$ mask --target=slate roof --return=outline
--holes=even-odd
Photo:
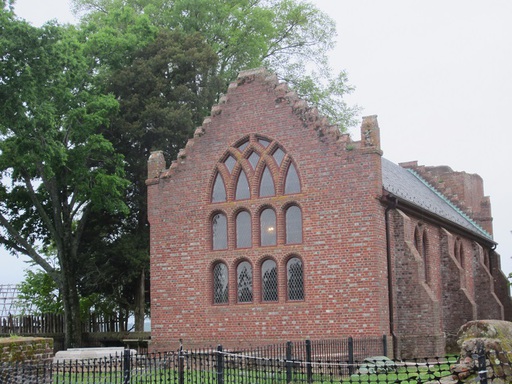
[[[492,241],[492,236],[452,203],[443,195],[428,183],[418,174],[412,170],[404,168],[382,157],[382,170],[383,186],[385,190],[393,195],[414,205],[430,212],[433,214],[448,220],[468,230],[473,233]]]

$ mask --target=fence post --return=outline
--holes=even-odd
[[[286,381],[288,384],[292,382],[292,342],[288,341],[286,345]]]
[[[306,350],[306,360],[307,376],[307,380],[308,384],[313,382],[312,367],[312,357],[311,342],[308,338],[305,342]]]
[[[220,384],[224,384],[224,357],[222,345],[219,345],[217,349],[217,383]]]
[[[348,357],[349,373],[351,376],[354,372],[354,365],[353,367],[354,361],[354,342],[352,337],[349,337],[348,340]]]
[[[477,343],[478,366],[478,372],[481,384],[486,384],[488,383],[487,378],[486,356],[484,347],[483,342],[479,341]]]
[[[383,346],[383,356],[388,356],[387,354],[388,350],[387,343],[387,336],[384,334],[382,338]]]
[[[131,362],[130,349],[127,348],[123,350],[123,372],[124,372],[123,376],[124,380],[123,383],[126,384],[130,384],[131,366],[130,368]]]
[[[178,357],[178,380],[179,384],[184,384],[185,381],[184,376],[184,359],[183,346],[180,339],[180,347]]]

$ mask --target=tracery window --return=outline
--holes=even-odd
[[[247,177],[244,171],[242,169],[239,175],[237,184],[236,189],[236,200],[250,199],[250,189]]]
[[[217,173],[214,183],[214,185],[211,199],[212,203],[218,202],[222,202],[226,201],[226,191],[224,183],[220,174],[221,173]]]
[[[262,301],[266,302],[273,301],[278,301],[278,283],[277,266],[275,261],[271,259],[267,259],[262,263],[261,270],[261,281],[262,297]]]
[[[237,248],[246,248],[252,246],[252,236],[251,215],[246,211],[242,211],[237,214],[236,219],[236,230]]]
[[[251,264],[247,261],[240,262],[237,267],[237,288],[238,302],[242,303],[253,302],[253,289],[252,272],[252,268]]]
[[[260,190],[259,195],[260,197],[273,196],[275,195],[275,191],[274,182],[270,171],[268,167],[266,165],[262,174],[260,185]]]
[[[220,262],[215,264],[213,270],[213,300],[214,304],[223,304],[228,303],[228,268],[224,263]]]
[[[227,249],[227,219],[225,214],[222,213],[218,213],[213,216],[211,225],[212,231],[212,246],[214,250],[218,250]]]
[[[290,163],[286,176],[284,193],[289,194],[300,193],[301,190],[299,177],[295,167],[292,162]]]
[[[297,244],[302,242],[302,214],[301,210],[298,206],[292,205],[286,209],[285,219],[286,225],[286,244]]]
[[[304,300],[304,276],[303,265],[301,259],[297,257],[293,257],[288,260],[287,265],[287,298],[291,301],[295,301]]]
[[[213,178],[209,187],[209,199],[212,205],[210,216],[211,242],[213,250],[228,250],[236,252],[240,249],[264,246],[288,245],[299,244],[303,242],[303,213],[300,207],[300,197],[290,196],[301,192],[301,184],[297,166],[290,154],[275,140],[255,134],[251,134],[242,138],[226,150],[213,170]],[[295,256],[289,259],[285,267],[281,268],[283,276],[279,276],[277,262],[267,256],[261,264],[255,260],[244,259],[232,267],[236,270],[236,299],[231,300],[240,303],[254,302],[253,273],[253,265],[260,265],[256,282],[257,300],[264,302],[279,302],[279,281],[286,281],[286,300],[304,300],[304,288],[303,267],[301,259]],[[223,262],[218,261],[212,268],[213,304],[228,304],[228,287],[229,267]],[[285,231],[281,237],[277,235],[278,230]],[[256,226],[253,238],[253,222]],[[247,258],[246,249],[244,254]]]

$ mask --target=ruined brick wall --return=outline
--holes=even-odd
[[[489,261],[490,269],[494,284],[494,290],[498,298],[503,306],[504,316],[504,320],[512,321],[512,301],[510,297],[510,290],[509,281],[502,271],[501,268],[501,264],[500,255],[494,251],[489,251]]]
[[[274,343],[289,340],[320,339],[364,335],[380,336],[389,333],[384,208],[379,201],[382,185],[378,131],[369,120],[363,128],[363,141],[354,143],[342,136],[282,85],[263,72],[244,73],[233,85],[219,106],[213,108],[211,118],[207,119],[175,163],[158,178],[148,179],[149,216],[151,227],[151,274],[152,350],[174,349],[181,338],[188,347],[222,344],[231,347]],[[259,135],[276,141],[293,159],[300,177],[302,189],[300,194],[253,199],[242,202],[209,203],[216,163],[222,161],[228,148],[247,135]],[[273,207],[277,213],[278,239],[276,246],[235,249],[234,219],[241,205],[252,215],[253,243],[258,237],[258,214],[265,205]],[[305,297],[303,301],[286,301],[286,261],[290,255],[297,255],[303,260]],[[262,261],[269,257],[276,261],[279,281],[279,298],[277,302],[262,302],[259,271]],[[301,244],[284,245],[283,210],[291,202],[301,207],[303,218],[303,240]],[[253,266],[254,298],[252,303],[236,303],[236,264],[243,259],[248,260]],[[215,306],[212,302],[212,264],[219,259],[229,267],[229,303]],[[210,224],[212,214],[218,211],[224,212],[228,219],[228,250],[212,251]],[[159,173],[162,163],[157,154],[150,168],[150,176]]]
[[[400,358],[416,357],[421,355],[430,356],[442,355],[444,351],[444,336],[442,326],[441,292],[440,277],[441,270],[439,248],[438,229],[426,223],[421,222],[399,210],[393,210],[391,217],[390,230],[392,231],[393,245],[391,250],[394,270],[393,284],[394,296],[394,330],[400,354]],[[425,247],[427,266],[415,244],[414,239],[415,229],[420,225],[427,234]],[[429,271],[424,271],[426,266]]]
[[[460,257],[457,258],[454,252],[456,237],[448,231],[444,229],[440,229],[441,276],[443,295],[442,301],[443,315],[443,327],[446,337],[446,347],[448,352],[457,352],[457,334],[461,325],[477,318],[477,311],[476,304],[472,295],[473,291],[467,288],[473,284],[467,281],[473,274],[468,274],[465,265],[472,265],[465,257],[462,263]]]
[[[490,319],[499,320],[504,320],[504,310],[503,306],[495,292],[493,279],[488,265],[486,265],[486,255],[484,250],[480,245],[473,241],[473,247],[472,251],[473,255],[473,263],[475,295],[475,302],[477,306],[477,319],[482,320]]]
[[[489,233],[493,234],[491,206],[489,197],[484,195],[483,179],[478,175],[454,171],[449,166],[428,166],[418,165],[417,162],[410,162],[400,164],[405,167],[413,169],[417,172],[429,183],[435,188],[449,198],[452,203],[456,205],[466,213]]]
[[[49,338],[23,337],[7,337],[5,338],[0,338],[0,363],[12,363],[19,362],[30,363],[49,362],[53,357],[53,339]]]

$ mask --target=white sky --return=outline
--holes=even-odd
[[[497,250],[501,255],[503,271],[507,274],[512,271],[512,202],[510,198],[512,190],[512,129],[510,119],[512,103],[512,0],[389,0],[385,1],[357,0],[312,0],[320,8],[336,20],[338,33],[338,44],[331,56],[332,67],[337,70],[345,69],[356,90],[348,100],[364,107],[363,115],[378,115],[384,156],[395,163],[416,160],[423,165],[449,165],[453,170],[479,174],[483,178],[486,195],[490,195],[494,220],[494,238],[499,244]],[[36,25],[55,18],[62,22],[74,22],[67,0],[17,0],[16,13]],[[0,284],[22,281],[24,264],[11,257],[1,255]],[[353,138],[359,141],[359,129],[353,129]]]

